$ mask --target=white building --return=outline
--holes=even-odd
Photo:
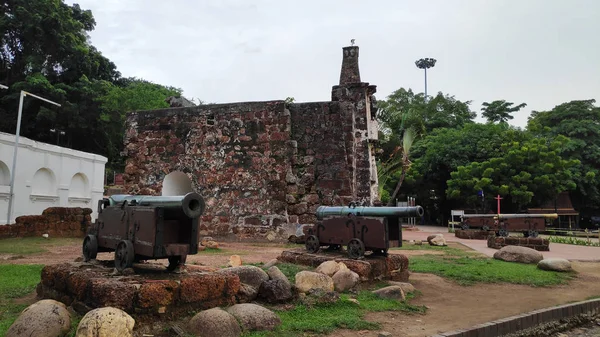
[[[0,132],[0,225],[8,223],[14,223],[16,217],[23,215],[40,215],[47,207],[81,207],[93,209],[92,218],[95,219],[97,215],[97,202],[103,198],[106,157],[34,141],[20,136],[14,190],[14,195],[12,215],[11,220],[7,221],[8,205],[10,190],[10,184],[15,135]]]

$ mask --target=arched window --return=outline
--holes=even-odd
[[[174,171],[165,176],[164,181],[163,179],[162,194],[163,196],[167,196],[184,195],[190,192],[193,192],[191,181],[189,177],[185,173],[178,171]]]
[[[32,183],[32,194],[37,195],[53,196],[57,195],[56,182],[55,175],[50,169],[46,168],[40,168],[34,175]]]
[[[3,185],[9,185],[10,183],[10,171],[8,167],[4,162],[0,161],[0,186]]]
[[[87,198],[90,196],[88,192],[88,185],[89,187],[88,179],[85,174],[81,173],[77,173],[72,177],[69,189],[69,197],[83,198]]]

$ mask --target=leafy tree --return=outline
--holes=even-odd
[[[410,150],[415,139],[416,135],[414,129],[408,129],[404,131],[403,136],[401,152],[401,156],[393,156],[399,158],[395,160],[400,163],[400,176],[395,188],[388,201],[388,206],[393,206],[399,191],[401,187],[407,173],[411,166],[411,162],[409,159]],[[394,167],[397,165],[392,165],[390,166]]]
[[[453,209],[465,207],[465,200],[459,198],[448,200],[446,196],[447,182],[451,177],[450,173],[456,170],[460,166],[465,166],[473,162],[485,161],[502,155],[502,144],[510,142],[521,142],[531,138],[528,133],[507,124],[489,124],[469,123],[458,129],[447,128],[435,130],[420,141],[416,143],[412,150],[413,163],[406,176],[405,187],[406,194],[416,197],[420,204],[427,209],[427,216],[431,216],[430,222],[445,217]],[[389,190],[394,188],[388,185]]]
[[[79,150],[101,154],[109,158],[108,168],[118,168],[123,165],[119,154],[122,144],[124,128],[123,118],[126,111],[162,108],[169,106],[164,100],[169,96],[181,96],[181,89],[169,87],[134,78],[122,78],[115,65],[90,44],[88,33],[97,25],[90,10],[84,10],[77,4],[70,6],[59,0],[11,0],[0,4],[0,82],[10,86],[10,90],[0,90],[0,131],[15,133],[20,90],[25,90],[57,102],[63,106],[58,108],[33,99],[25,99],[20,134],[36,140],[53,143],[56,139],[49,129],[60,129],[66,132],[65,142],[60,144]]]
[[[571,193],[574,207],[585,212],[594,212],[598,210],[600,202],[600,107],[595,106],[595,100],[591,100],[577,100],[561,104],[549,111],[534,111],[529,119],[527,128],[534,134],[538,136],[553,137],[559,135],[563,135],[569,138],[570,142],[562,149],[561,155],[566,158],[578,159],[582,164],[574,170],[574,179],[577,184],[577,189]]]
[[[510,142],[501,146],[502,155],[482,162],[473,162],[465,166],[459,166],[457,170],[451,173],[451,178],[448,182],[447,196],[452,199],[462,199],[468,204],[475,207],[478,202],[476,194],[478,190],[483,190],[485,194],[492,195],[500,194],[514,204],[516,211],[521,211],[525,206],[539,205],[546,201],[552,200],[561,192],[574,189],[576,186],[571,169],[579,164],[579,160],[564,159],[559,155],[560,151],[569,141],[565,136],[559,136],[552,140],[544,138],[534,138],[524,142]]]
[[[463,102],[458,100],[453,96],[445,95],[441,92],[426,102],[423,94],[416,94],[410,89],[399,88],[386,98],[388,99],[378,102],[379,111],[377,117],[381,124],[384,134],[392,134],[396,132],[401,136],[403,129],[401,125],[406,129],[410,128],[414,129],[417,135],[426,134],[437,128],[458,128],[468,123],[472,123],[477,114],[473,112],[469,109],[470,101]]]
[[[505,123],[509,120],[511,120],[514,118],[511,114],[519,111],[527,105],[523,103],[513,107],[514,103],[503,100],[495,100],[490,103],[486,102],[483,103],[482,116],[490,123],[498,122],[499,123]]]

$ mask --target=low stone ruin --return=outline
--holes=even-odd
[[[90,208],[68,207],[51,207],[44,210],[42,215],[30,215],[16,217],[15,224],[9,225],[0,225],[0,238],[41,236],[46,234],[52,237],[83,237],[91,224],[91,215],[92,211]]]
[[[500,249],[506,246],[518,246],[530,248],[539,251],[549,251],[549,245],[550,243],[548,239],[541,238],[523,237],[489,237],[487,243],[488,248]]]

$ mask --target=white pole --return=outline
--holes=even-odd
[[[61,105],[57,103],[27,92],[25,91],[21,91],[19,103],[18,114],[17,127],[15,137],[15,142],[13,154],[12,170],[11,175],[10,188],[8,205],[7,220],[7,224],[11,224],[12,210],[13,201],[14,197],[14,183],[16,174],[17,154],[19,145],[19,141],[21,122],[23,105],[24,97],[28,95],[41,100],[55,105],[60,107]]]

